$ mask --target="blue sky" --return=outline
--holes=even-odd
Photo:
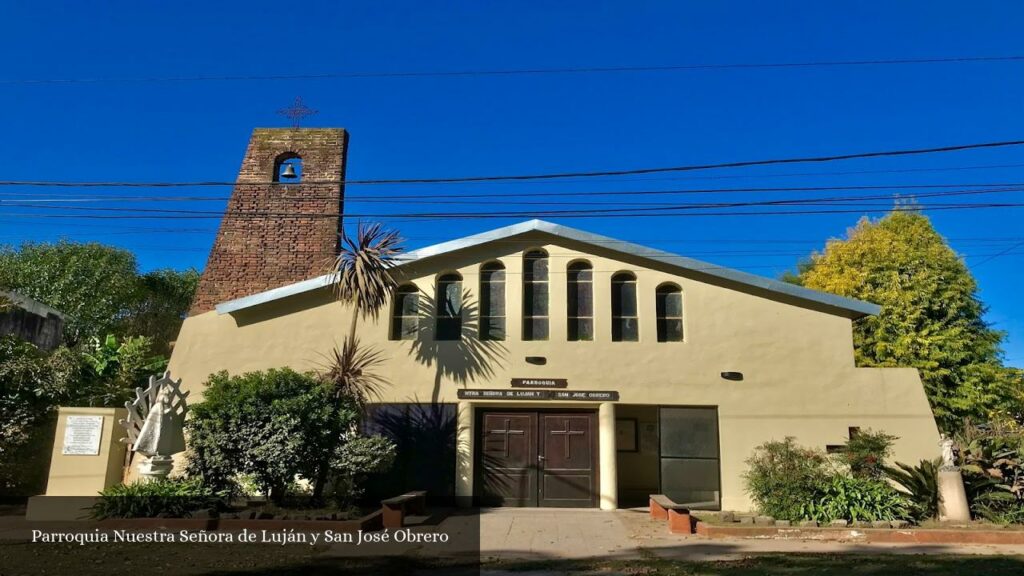
[[[309,125],[343,126],[351,131],[349,178],[382,178],[619,169],[1024,139],[1024,62],[553,75],[194,82],[111,80],[117,78],[741,63],[1024,55],[1021,27],[1024,5],[1013,2],[955,2],[585,2],[556,3],[414,2],[370,3],[331,2],[161,3],[11,3],[6,6],[1,79],[99,78],[105,81],[62,84],[0,83],[2,179],[157,181],[232,180],[252,127],[286,125],[275,112],[299,95],[320,112]],[[350,187],[350,195],[474,192],[498,193],[740,187],[1024,183],[1024,147],[919,157],[555,183]],[[857,222],[858,213],[810,215],[551,220],[773,277]],[[1024,366],[1024,323],[1020,298],[1024,241],[1019,209],[931,211],[935,226],[975,270],[991,323],[1008,332],[1007,358]],[[136,250],[142,268],[203,266],[217,220],[88,220],[27,217],[50,210],[0,207],[0,243],[67,238],[108,242]],[[413,247],[504,225],[508,220],[396,222]],[[1,194],[30,193],[55,198],[120,194],[225,196],[229,190],[7,190]],[[507,206],[409,205],[352,201],[345,208],[350,213],[524,208],[512,200]],[[222,200],[129,206],[221,210]],[[764,196],[738,194],[686,197],[684,201],[732,201]],[[962,200],[1024,201],[1020,192]],[[809,194],[774,193],[773,197],[805,197]],[[113,201],[88,206],[127,206]]]

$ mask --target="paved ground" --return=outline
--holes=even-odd
[[[610,512],[587,509],[565,510],[507,508],[484,511],[481,516],[481,549],[483,558],[507,559],[516,558],[549,559],[599,558],[620,559],[654,557],[696,561],[731,560],[767,553],[952,554],[1001,554],[1024,555],[1024,546],[869,544],[761,539],[708,539],[697,536],[687,537],[669,534],[664,523],[650,520],[646,508]]]

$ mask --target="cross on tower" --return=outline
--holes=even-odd
[[[306,106],[299,95],[295,100],[292,106],[278,110],[277,114],[284,116],[290,119],[294,128],[299,128],[303,118],[317,114],[318,110],[312,109]]]
[[[583,435],[586,433],[580,430],[572,431],[570,425],[570,420],[565,418],[564,423],[565,430],[551,430],[549,434],[556,435],[561,435],[565,436],[565,459],[567,460],[571,459],[570,452],[571,436],[576,435]]]
[[[502,434],[504,446],[503,447],[505,457],[509,457],[509,435],[522,435],[526,432],[522,430],[512,430],[510,427],[510,418],[504,418],[504,429],[493,429],[488,432],[491,434]]]

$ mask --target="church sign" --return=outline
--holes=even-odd
[[[511,378],[511,386],[514,388],[567,388],[568,384],[567,379],[557,378]]]
[[[615,391],[579,391],[557,390],[519,390],[497,389],[458,389],[457,394],[458,399],[475,400],[539,400],[596,402],[603,401],[619,401],[619,393]]]

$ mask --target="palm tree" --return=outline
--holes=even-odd
[[[360,409],[379,394],[380,389],[387,384],[387,380],[373,371],[384,361],[380,351],[361,345],[356,335],[359,319],[378,318],[392,298],[396,283],[390,272],[402,251],[402,239],[396,231],[386,229],[379,223],[367,224],[359,223],[355,237],[351,237],[343,232],[340,251],[333,264],[330,274],[336,298],[352,307],[352,316],[348,334],[341,348],[335,347],[329,355],[326,365],[320,373],[321,380],[331,388],[334,401],[333,410],[336,416],[347,402],[354,402]],[[313,497],[320,499],[325,486],[332,456],[340,443],[342,430],[338,430],[332,437],[332,445],[326,450],[318,471]]]

